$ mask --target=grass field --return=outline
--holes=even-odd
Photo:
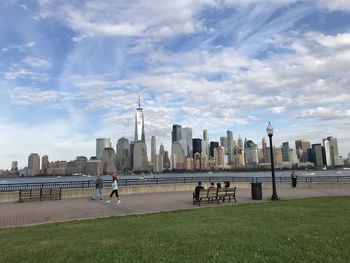
[[[316,198],[230,206],[211,206],[207,208],[173,212],[168,212],[136,216],[115,217],[104,219],[77,221],[36,226],[0,229],[0,262],[162,262],[350,262],[350,197],[331,197],[329,198]]]

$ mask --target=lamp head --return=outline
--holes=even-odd
[[[272,125],[271,124],[269,120],[269,123],[266,129],[268,135],[271,136],[273,135],[273,130],[274,130]]]

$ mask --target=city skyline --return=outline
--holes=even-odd
[[[134,113],[140,93],[145,119],[144,125],[148,150],[153,134],[157,139],[157,151],[161,142],[170,152],[171,126],[176,123],[193,128],[193,138],[202,138],[203,129],[208,129],[209,141],[219,141],[228,129],[233,132],[233,138],[237,139],[239,134],[257,143],[265,136],[268,120],[275,128],[274,145],[280,145],[286,141],[292,142],[305,138],[316,144],[331,135],[338,138],[339,154],[346,158],[350,150],[350,99],[348,70],[350,66],[350,6],[344,1],[251,0],[231,1],[162,1],[162,5],[157,1],[82,1],[78,3],[37,0],[21,1],[0,2],[0,30],[2,37],[0,41],[0,169],[11,168],[11,161],[18,161],[19,166],[24,166],[30,153],[46,154],[53,160],[71,160],[80,155],[95,156],[95,139],[101,137],[111,138],[113,148],[121,136],[133,141],[135,121]]]

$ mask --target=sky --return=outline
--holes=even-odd
[[[47,154],[50,160],[73,160],[78,155],[95,156],[96,137],[110,137],[114,148],[121,136],[133,140],[135,115],[139,95],[144,110],[146,139],[149,149],[151,136],[156,136],[158,149],[161,143],[170,151],[172,124],[193,128],[193,137],[202,137],[202,129],[208,129],[210,141],[216,141],[230,129],[237,140],[238,136],[252,140],[260,146],[270,120],[275,130],[272,142],[277,146],[287,140],[294,149],[296,139],[307,139],[314,143],[321,143],[323,138],[330,136],[338,138],[340,155],[347,157],[350,149],[350,0],[176,0],[124,0],[58,0],[7,0],[0,3],[0,169],[11,169],[11,161],[17,160],[20,168],[27,165],[29,153],[36,152],[41,156]]]

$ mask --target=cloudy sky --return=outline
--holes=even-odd
[[[19,160],[19,167],[26,166],[29,153],[48,154],[50,160],[72,160],[78,155],[91,156],[95,154],[95,138],[100,137],[111,137],[114,146],[121,136],[132,139],[134,128],[134,113],[140,93],[145,116],[146,141],[153,135],[170,150],[171,125],[176,123],[192,128],[194,137],[202,137],[202,129],[208,129],[211,141],[225,135],[227,129],[232,130],[235,136],[254,140],[259,146],[269,120],[275,128],[274,142],[278,145],[284,141],[289,141],[294,149],[294,140],[304,138],[318,144],[327,136],[337,136],[341,155],[346,156],[350,148],[350,0],[176,0],[143,0],[137,1],[123,0],[58,0],[9,0],[0,2],[0,168],[9,169],[13,160]]]

